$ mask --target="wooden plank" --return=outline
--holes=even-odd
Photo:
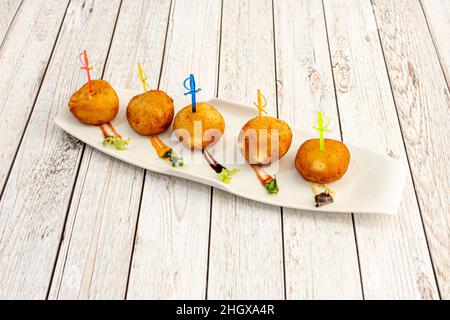
[[[238,197],[219,190],[214,190],[212,207],[209,274],[208,283],[208,299],[255,299],[284,298],[283,260],[281,222],[280,208],[266,205]],[[255,101],[257,89],[261,88],[268,102],[267,112],[276,117],[277,111],[276,104],[272,9],[271,1],[251,1],[225,1],[223,4],[220,72],[218,97],[249,104]],[[259,187],[255,179],[255,188]]]
[[[49,298],[68,299],[123,299],[125,294],[141,193],[143,185],[144,170],[107,156],[89,147],[84,152],[81,167],[67,220],[65,237],[61,248]],[[123,1],[107,63],[104,78],[111,82],[115,87],[142,90],[142,85],[138,78],[136,63],[141,63],[147,74],[150,87],[157,87],[162,60],[170,3],[166,1],[156,2]]]
[[[334,121],[333,130],[330,136],[340,140],[340,132],[327,39],[323,9],[321,1],[304,0],[300,1],[292,0],[286,1],[274,1],[275,35],[277,67],[278,103],[281,118],[306,131],[313,131],[312,127],[316,120],[318,110],[323,111]],[[351,214],[331,214],[315,213],[285,208],[283,212],[286,283],[287,299],[362,299],[362,292],[359,274],[358,260]]]
[[[449,208],[450,198],[446,190],[450,190],[450,164],[448,152],[450,148],[449,135],[444,126],[450,122],[450,103],[449,92],[419,1],[383,1],[375,0],[374,6],[385,57],[411,168],[432,258],[442,299],[450,299],[450,221]],[[446,33],[447,43],[450,28],[440,30]],[[449,62],[450,52],[448,54],[443,61]],[[447,9],[447,22],[450,13]],[[397,17],[392,20],[386,17]],[[447,3],[446,8],[450,8]]]
[[[437,53],[446,78],[447,86],[450,86],[450,42],[448,42],[450,26],[450,2],[447,0],[421,0],[422,7],[425,14],[428,26],[434,41]]]
[[[384,61],[371,4],[369,0],[364,1],[352,0],[345,1],[325,0],[324,5],[337,98],[344,141],[398,158],[407,165],[407,160]],[[383,299],[387,298],[398,299],[431,299],[438,298],[437,290],[423,228],[411,178],[409,175],[400,209],[396,217],[355,215],[355,225],[364,293],[366,299]]]
[[[15,156],[32,109],[48,64],[57,35],[69,1],[39,1],[25,1],[16,18],[0,51],[0,93],[0,117],[2,121],[0,128],[0,164],[0,191],[3,187]]]
[[[0,228],[1,232],[0,245],[0,298],[11,298],[41,299],[46,297],[63,229],[65,219],[83,147],[77,140],[67,135],[54,124],[53,120],[60,108],[66,108],[70,95],[86,81],[85,76],[81,71],[77,56],[82,48],[89,51],[93,78],[101,77],[120,3],[116,1],[71,1],[48,70],[13,167],[0,204]]]
[[[148,172],[146,174],[131,271],[127,298],[132,299],[150,298],[201,299],[205,297],[210,209],[210,187],[181,179]],[[197,84],[202,90],[198,98],[206,100],[214,96],[216,91],[221,1],[200,1],[185,0],[173,2],[160,87],[172,96],[177,107],[182,107],[189,104],[189,98],[183,95],[182,81],[191,73],[196,74]]]
[[[0,48],[2,47],[3,41],[8,32],[19,9],[22,2],[22,0],[0,0],[0,7],[1,11],[0,22]]]

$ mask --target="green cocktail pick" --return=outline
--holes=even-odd
[[[324,132],[331,132],[331,130],[328,130],[328,125],[330,124],[330,120],[326,115],[319,111],[318,113],[317,126],[318,127],[313,126],[313,129],[317,130],[319,132],[320,150],[322,153],[325,149],[324,140]],[[324,124],[324,117],[326,118],[327,122],[328,123]]]

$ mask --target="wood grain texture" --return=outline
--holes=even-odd
[[[49,298],[68,299],[123,299],[125,295],[140,199],[143,184],[144,170],[105,155],[97,150],[87,147],[84,153],[67,221],[65,236],[60,252]],[[147,81],[151,88],[157,87],[162,60],[170,2],[140,2],[127,0],[122,3],[103,79],[110,81],[116,88],[131,88],[142,91],[142,86],[137,74],[137,62],[141,63],[149,77]]]
[[[166,176],[146,171],[145,181],[129,283],[127,299],[151,298],[156,299],[205,299],[211,188],[191,181]],[[160,88],[168,92],[173,98],[176,106],[180,108],[190,103],[190,98],[183,95],[182,81],[191,73],[195,73],[197,86],[202,89],[198,96],[198,100],[209,99],[215,96],[217,76],[221,5],[221,1],[200,1],[184,0],[173,2],[166,44]]]
[[[280,207],[266,205],[245,199],[214,189],[212,206],[209,274],[208,283],[208,299],[279,299],[284,297],[283,257]],[[256,100],[257,89],[260,88],[267,99],[268,104],[267,111],[272,117],[277,115],[276,103],[272,11],[272,4],[270,0],[258,1],[223,1],[223,12],[219,88],[218,97],[249,104]],[[255,187],[259,187],[257,178],[255,176]]]
[[[425,14],[428,26],[434,41],[438,56],[446,78],[447,86],[450,86],[450,43],[449,39],[450,21],[450,2],[447,0],[420,0]],[[417,17],[421,20],[421,17]]]
[[[370,1],[362,1],[352,0],[344,1],[325,0],[324,4],[338,105],[341,117],[341,122],[344,141],[398,158],[407,165],[406,157],[401,134],[378,35],[377,28]],[[384,298],[401,299],[433,299],[438,298],[437,290],[418,206],[410,175],[408,177],[400,209],[396,217],[355,215],[355,225],[364,293],[365,298],[370,299]]]
[[[11,298],[42,299],[46,296],[58,249],[75,177],[83,148],[82,144],[55,126],[53,120],[60,108],[66,108],[70,95],[86,81],[85,76],[81,71],[77,56],[84,47],[89,53],[93,68],[92,75],[95,79],[101,75],[109,46],[119,7],[119,1],[71,1],[61,32],[45,78],[7,184],[0,205],[0,268],[2,272],[0,276],[0,298]]]
[[[1,13],[0,18],[0,50],[4,39],[7,34],[14,19],[20,7],[22,0],[0,0],[0,9]]]
[[[13,162],[30,114],[32,109],[48,64],[57,35],[67,7],[68,1],[48,1],[39,0],[35,1],[25,1],[18,13],[0,52],[0,103],[0,117],[2,121],[0,128],[0,164],[0,190],[2,190],[11,166]]]
[[[450,190],[450,150],[449,134],[445,127],[450,121],[450,99],[448,89],[419,1],[384,1],[375,0],[374,7],[388,69],[411,168],[432,258],[442,298],[450,300],[450,216],[449,212],[450,196],[444,190]],[[447,43],[450,29],[446,29]]]
[[[445,0],[219,0],[209,1],[63,0],[0,0],[0,133],[3,137],[0,144],[0,299],[58,299],[223,298],[376,299],[450,299],[450,219],[448,207],[449,171],[448,143],[450,52],[447,33],[450,28],[450,4]],[[396,157],[411,168],[398,217],[354,215],[354,227],[351,214],[323,214],[266,206],[189,181],[144,171],[90,149],[55,126],[53,120],[60,108],[66,108],[69,96],[87,80],[76,59],[81,49],[87,49],[95,78],[110,80],[115,87],[141,89],[135,64],[140,61],[148,75],[150,87],[159,86],[174,98],[177,109],[189,103],[181,84],[191,71],[196,75],[200,101],[217,96],[251,104],[259,86],[268,99],[269,112],[308,132],[319,108],[335,120],[332,136],[339,140],[341,128],[344,141]]]
[[[304,131],[313,131],[312,126],[316,121],[318,111],[324,112],[333,122],[333,131],[329,136],[340,140],[339,121],[336,104],[322,3],[318,1],[305,0],[299,1],[294,0],[286,1],[274,1],[274,7],[277,71],[278,105],[281,118]],[[359,274],[358,260],[351,214],[324,214],[283,208],[286,285],[287,299],[362,299],[362,292]]]
[[[11,29],[12,24],[14,24],[14,19],[18,12],[23,1],[21,0],[0,0],[0,8],[2,13],[0,17],[0,51],[2,47],[9,30]]]

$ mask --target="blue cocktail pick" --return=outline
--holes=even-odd
[[[196,86],[194,76],[193,74],[190,74],[190,76],[184,80],[183,85],[186,90],[188,90],[188,92],[185,92],[184,95],[191,95],[192,107],[192,112],[196,113],[196,93],[197,93],[202,89],[196,89]],[[188,88],[187,82],[189,79],[189,86]]]

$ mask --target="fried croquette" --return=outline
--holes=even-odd
[[[156,90],[151,90],[133,97],[127,107],[126,115],[130,126],[138,133],[142,135],[155,135],[167,130],[172,122],[174,115],[174,107],[173,100],[164,91]]]
[[[100,125],[111,121],[116,115],[119,109],[119,99],[113,87],[106,80],[91,80],[92,88],[92,92],[89,91],[89,84],[87,83],[81,87],[78,91],[73,94],[68,104],[71,112],[80,122],[92,125]]]
[[[174,131],[179,140],[187,147],[193,149],[195,148],[203,150],[208,146],[218,141],[224,133],[225,127],[225,122],[223,117],[220,112],[216,110],[213,106],[207,103],[201,102],[196,104],[196,112],[192,112],[192,105],[187,106],[178,112],[174,119],[173,126]]]
[[[282,158],[289,150],[292,140],[292,132],[288,124],[285,122],[276,118],[263,116],[254,118],[248,121],[241,130],[238,140],[238,145],[241,152],[250,164],[261,164],[265,165]],[[271,141],[274,137],[275,141]]]
[[[350,160],[350,154],[348,148],[342,142],[330,139],[324,139],[325,150],[321,153],[319,139],[311,139],[304,142],[300,147],[296,155],[295,164],[297,170],[302,177],[309,181],[322,184],[330,183],[339,179],[344,175],[347,170]]]

